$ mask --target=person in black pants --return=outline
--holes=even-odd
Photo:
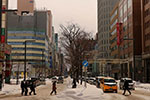
[[[22,92],[21,90],[21,95],[25,94],[24,93],[25,85],[24,81],[21,81],[21,88]]]
[[[33,91],[34,95],[36,95],[35,90],[35,86],[36,88],[35,82],[32,82],[30,86],[30,90],[31,90],[29,93],[30,96]]]
[[[74,78],[73,77],[72,88],[76,88],[77,84],[76,83],[76,79]]]
[[[126,91],[127,90],[131,96],[131,93],[129,89],[129,82],[126,80],[125,80],[123,88],[124,90],[123,95],[125,95]]]
[[[25,81],[24,90],[25,88],[25,96],[27,96],[28,92],[28,85],[29,85],[28,81]]]
[[[50,94],[51,96],[54,91],[56,96],[57,91],[56,93],[56,91],[57,87],[56,89],[56,81],[54,81],[52,85],[52,90]]]

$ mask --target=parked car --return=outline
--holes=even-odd
[[[88,83],[92,85],[94,84],[94,82],[95,78],[92,77],[88,79]]]
[[[119,85],[120,89],[123,89],[123,87],[125,80],[129,82],[129,89],[135,90],[135,84],[131,78],[121,78]]]
[[[46,85],[46,81],[45,78],[40,78],[40,84],[42,85]]]
[[[57,82],[58,81],[58,77],[57,76],[53,76],[52,78],[52,82],[56,81]]]
[[[100,86],[102,88],[103,92],[111,91],[114,92],[114,90],[116,94],[118,92],[117,89],[118,89],[116,80],[113,78],[109,77],[105,77],[103,78],[102,78]]]
[[[64,81],[64,80],[62,76],[59,76],[57,80],[57,83],[63,83]]]
[[[105,77],[103,76],[97,76],[96,79],[96,87],[99,88],[100,88],[100,81]]]

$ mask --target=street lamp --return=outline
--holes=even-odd
[[[25,43],[25,50],[24,59],[25,57],[24,62],[24,82],[26,79],[26,46],[27,42],[35,42],[35,40],[25,40],[24,45]]]
[[[133,72],[132,77],[135,81],[135,39],[133,38],[125,38],[122,40],[132,40],[133,42]]]

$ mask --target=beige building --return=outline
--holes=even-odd
[[[32,13],[33,15],[34,9],[34,2],[36,1],[32,0],[19,0],[17,1],[18,15],[23,15],[21,14],[25,12],[28,13]]]

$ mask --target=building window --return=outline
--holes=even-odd
[[[145,28],[147,29],[150,25],[150,20],[145,23]]]
[[[146,10],[145,12],[145,16],[146,18],[149,14],[150,15],[150,8]]]
[[[147,4],[150,2],[150,0],[145,0],[144,4],[146,5]]]

